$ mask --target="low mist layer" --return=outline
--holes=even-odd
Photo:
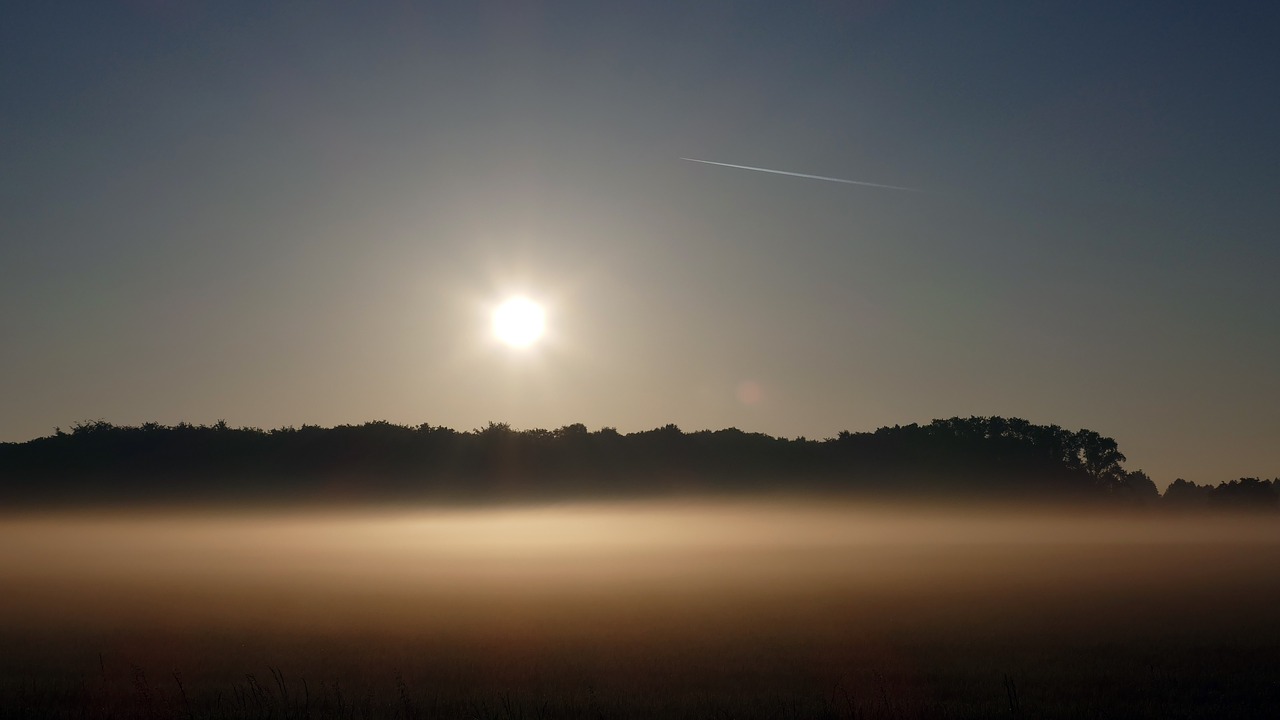
[[[381,513],[114,515],[47,516],[9,520],[0,525],[0,575],[16,590],[0,598],[5,618],[42,618],[68,626],[143,621],[151,625],[218,624],[304,630],[317,628],[434,631],[496,621],[489,613],[558,614],[582,623],[577,605],[589,606],[602,622],[670,621],[672,613],[719,624],[751,612],[796,614],[835,602],[908,602],[924,612],[962,618],[982,613],[1069,612],[1112,597],[1144,595],[1153,605],[1135,609],[1135,618],[1160,615],[1163,603],[1188,594],[1224,592],[1224,583],[1268,589],[1275,574],[1266,563],[1280,556],[1280,524],[1269,518],[1169,518],[1138,515],[925,509],[852,503],[634,503]],[[841,622],[873,621],[852,611],[838,613]]]
[[[1002,705],[997,679],[1006,673],[1064,694],[1107,675],[1166,665],[1172,683],[1203,682],[1202,662],[1270,669],[1263,657],[1280,642],[1271,622],[1280,593],[1280,524],[1268,517],[1178,517],[1112,512],[981,511],[794,500],[784,501],[610,503],[407,512],[62,514],[12,518],[1,523],[0,676],[61,682],[84,676],[125,687],[121,708],[137,700],[137,673],[181,671],[186,690],[217,698],[218,689],[272,666],[299,678],[390,690],[393,677],[464,702],[506,693],[572,695],[586,704],[586,687],[630,708],[640,696],[677,703],[666,710],[619,716],[662,717],[686,698],[817,697],[834,687],[913,698],[980,698]]]

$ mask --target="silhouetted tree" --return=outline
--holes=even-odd
[[[1199,485],[1178,477],[1165,491],[1162,497],[1162,503],[1167,506],[1182,509],[1197,508],[1206,506],[1212,493],[1212,487]]]
[[[467,433],[427,424],[410,427],[383,421],[333,427],[233,428],[221,420],[210,426],[192,424],[116,426],[102,420],[77,422],[71,430],[21,443],[0,444],[0,495],[10,501],[121,499],[187,499],[271,496],[294,499],[432,495],[473,499],[629,495],[675,491],[816,490],[1002,497],[1092,498],[1143,504],[1157,500],[1155,484],[1142,470],[1127,472],[1116,441],[1089,430],[1070,431],[1055,425],[1037,425],[1020,418],[959,417],[855,433],[844,430],[828,440],[788,439],[733,428],[687,432],[672,424],[625,435],[610,427],[591,432],[581,423],[519,431],[495,421]],[[1163,497],[1164,506],[1276,507],[1276,482],[1244,478],[1212,488],[1176,480]]]
[[[1221,508],[1246,509],[1269,511],[1280,509],[1280,495],[1277,491],[1275,482],[1254,477],[1247,477],[1223,483],[1214,488],[1209,497],[1210,505]]]
[[[1141,469],[1130,472],[1120,471],[1119,478],[1111,487],[1113,494],[1130,502],[1146,505],[1158,502],[1161,498],[1160,492],[1152,479]]]

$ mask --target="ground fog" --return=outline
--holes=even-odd
[[[0,703],[27,716],[211,716],[526,717],[809,716],[1161,715],[1182,707],[1187,715],[1247,715],[1279,699],[1280,522],[1272,517],[1167,515],[1009,508],[989,510],[773,499],[337,512],[113,512],[10,517],[0,522]]]

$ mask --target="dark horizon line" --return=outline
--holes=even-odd
[[[553,429],[544,427],[515,428],[510,423],[490,420],[485,426],[463,431],[446,425],[433,425],[429,423],[405,424],[382,419],[330,425],[306,423],[268,428],[252,425],[231,426],[225,419],[218,419],[213,424],[195,423],[182,420],[172,425],[149,421],[134,425],[117,425],[101,418],[75,421],[71,426],[72,433],[65,433],[60,426],[55,426],[53,434],[38,436],[24,440],[0,440],[0,447],[15,446],[87,430],[109,428],[123,430],[171,430],[194,429],[223,430],[269,434],[296,431],[324,431],[376,427],[386,427],[414,431],[432,430],[464,435],[477,435],[498,430],[519,434],[555,433],[580,428],[590,434],[615,434],[623,438],[662,431],[675,432],[687,436],[723,433],[734,433],[772,440],[799,443],[825,443],[838,440],[846,436],[873,435],[880,432],[903,429],[924,428],[944,422],[986,420],[1007,421],[1027,426],[1066,430],[1057,424],[1038,425],[1020,418],[971,415],[967,417],[933,418],[928,424],[915,422],[905,424],[881,425],[872,430],[839,430],[836,435],[819,438],[802,435],[774,435],[759,431],[744,430],[736,426],[683,430],[676,422],[622,433],[613,425],[602,425],[592,431],[583,423],[570,423]],[[1177,476],[1172,482],[1196,484]],[[1240,477],[1263,478],[1266,473]],[[1094,431],[1082,428],[1075,432],[1090,433]],[[1121,463],[1127,459],[1120,453]]]
[[[716,428],[706,427],[688,431],[676,423],[667,423],[624,432],[613,425],[601,425],[593,430],[582,422],[567,423],[554,428],[539,426],[519,428],[508,422],[490,420],[485,425],[466,430],[444,425],[435,425],[428,422],[414,423],[395,422],[383,419],[336,423],[331,425],[307,422],[273,427],[246,425],[234,426],[221,418],[211,423],[198,423],[182,420],[172,424],[148,421],[134,425],[114,423],[102,418],[78,420],[69,425],[71,432],[64,431],[61,426],[55,426],[52,433],[18,440],[0,440],[0,445],[19,445],[38,440],[66,435],[73,435],[78,431],[111,428],[123,430],[165,430],[188,429],[223,430],[267,433],[310,430],[332,430],[374,427],[388,427],[410,430],[433,430],[472,435],[499,429],[518,434],[553,433],[580,427],[591,434],[615,434],[624,437],[660,431],[678,431],[684,435],[733,432],[788,442],[821,443],[836,440],[845,435],[864,435],[886,430],[926,427],[934,423],[962,420],[1006,420],[1038,427],[1067,429],[1056,424],[1039,425],[1020,418],[970,415],[966,417],[932,418],[928,423],[916,422],[879,425],[870,430],[841,429],[834,435],[812,437],[804,434],[790,435],[774,435],[763,431],[747,430],[734,425]],[[1083,428],[1079,431],[1093,432]]]
[[[1212,486],[1176,480],[1162,493],[1144,471],[1124,469],[1126,459],[1114,440],[1089,429],[1074,431],[1015,418],[970,416],[893,426],[817,440],[781,438],[734,428],[683,432],[675,423],[625,435],[610,426],[591,432],[582,422],[550,429],[513,430],[509,424],[493,422],[469,432],[425,423],[413,427],[382,421],[332,427],[232,428],[228,423],[118,426],[102,420],[78,422],[71,429],[25,442],[0,444],[0,494],[14,501],[44,496],[80,503],[91,497],[246,496],[267,492],[302,498],[339,487],[365,495],[442,493],[494,500],[543,497],[634,496],[665,492],[826,491],[942,497],[1095,499],[1141,505],[1280,508],[1280,479],[1240,478]]]

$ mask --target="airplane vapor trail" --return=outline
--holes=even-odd
[[[910,192],[922,192],[916,189],[882,184],[808,174],[749,166],[732,164],[682,157],[681,160],[711,165],[769,173],[855,185]]]

